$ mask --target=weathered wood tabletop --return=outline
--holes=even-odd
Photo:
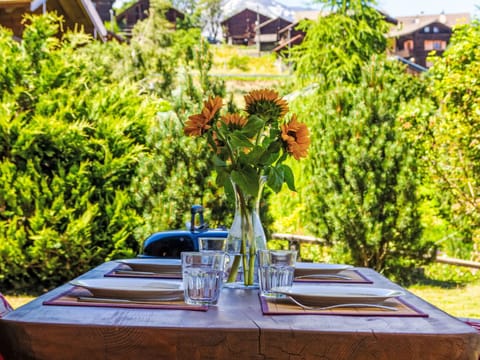
[[[371,269],[361,268],[360,273],[372,280],[374,284],[362,285],[402,290],[406,292],[405,300],[429,317],[317,315],[263,315],[257,290],[223,289],[218,305],[211,307],[206,311],[85,306],[60,306],[44,305],[45,301],[70,289],[72,285],[66,284],[40,297],[12,312],[0,320],[0,353],[7,359],[89,359],[320,359],[324,360],[349,359],[413,359],[478,360],[480,356],[480,335],[472,328],[391,282]],[[116,266],[116,262],[108,262],[82,275],[80,279],[99,278]]]

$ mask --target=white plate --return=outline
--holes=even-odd
[[[183,290],[180,283],[175,283],[163,282],[158,280],[144,279],[118,278],[104,277],[106,278],[78,280],[69,281],[71,285],[83,287],[91,292],[94,297],[109,298],[134,299],[156,299],[161,300],[177,298],[183,297]]]
[[[316,285],[295,285],[291,287],[281,287],[273,288],[272,291],[289,296],[301,303],[305,305],[309,305],[313,306],[317,305],[332,304],[363,303],[376,303],[381,302],[387,299],[404,295],[403,291],[372,287],[363,287],[347,285],[343,286],[332,286],[328,285],[324,286]]]
[[[354,268],[350,265],[340,264],[316,263],[307,263],[297,262],[295,265],[295,276],[300,276],[320,274],[336,274],[340,272],[346,270]]]
[[[181,274],[181,259],[158,259],[160,258],[150,259],[135,258],[133,259],[122,259],[117,261],[130,267],[135,271],[140,271],[162,273],[176,273]]]

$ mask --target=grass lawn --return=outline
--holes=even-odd
[[[480,298],[480,283],[465,285],[454,288],[442,288],[425,285],[415,285],[408,288],[408,290],[444,311],[454,316],[459,317],[475,318],[480,319],[480,303],[478,299]]]

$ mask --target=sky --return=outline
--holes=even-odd
[[[480,5],[480,0],[376,0],[378,5],[379,9],[383,10],[393,17],[398,16],[418,15],[422,13],[427,14],[439,14],[443,11],[446,13],[462,13],[467,12],[473,17],[480,18],[480,10],[475,7]],[[315,3],[315,0],[276,0],[288,6],[308,6]],[[126,0],[116,0],[119,4]]]
[[[476,7],[476,5],[480,6],[480,0],[377,0],[378,8],[385,11],[392,16],[398,16],[417,15],[422,13],[427,14],[439,14],[443,11],[446,13],[461,13],[466,12],[470,13],[472,17],[479,17],[480,12]],[[313,0],[276,0],[289,6],[303,6],[311,4]]]

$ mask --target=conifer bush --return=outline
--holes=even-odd
[[[107,260],[136,256],[140,252],[144,239],[154,232],[184,227],[191,205],[210,203],[214,208],[218,202],[209,187],[208,159],[205,155],[206,144],[198,144],[183,136],[182,118],[188,115],[189,103],[195,104],[205,91],[225,91],[221,83],[211,83],[206,76],[211,61],[208,48],[203,44],[195,49],[200,32],[185,30],[182,34],[187,45],[182,50],[174,40],[175,34],[162,17],[162,12],[158,10],[148,23],[140,23],[132,45],[114,42],[100,43],[81,32],[61,34],[59,30],[62,20],[53,14],[26,17],[27,26],[21,42],[15,41],[9,31],[0,28],[0,96],[1,100],[0,113],[0,287],[4,291],[43,291],[69,280]],[[186,79],[178,76],[173,69],[184,69],[188,67],[202,67],[199,87],[189,74]],[[156,1],[151,6],[162,8],[164,3]],[[145,33],[152,38],[145,42]],[[156,40],[158,31],[163,35]]]
[[[139,248],[139,242],[132,234],[143,220],[131,192],[131,184],[136,175],[140,158],[149,152],[145,142],[156,117],[157,103],[139,95],[136,87],[113,80],[107,66],[98,65],[85,49],[91,41],[84,33],[69,33],[63,38],[57,37],[60,20],[53,15],[29,18],[22,43],[16,42],[8,31],[2,29],[0,37],[0,52],[3,58],[0,67],[0,196],[0,281],[5,289],[30,289],[41,290],[68,280],[110,258],[135,255]],[[101,48],[97,48],[97,58],[102,58]]]

